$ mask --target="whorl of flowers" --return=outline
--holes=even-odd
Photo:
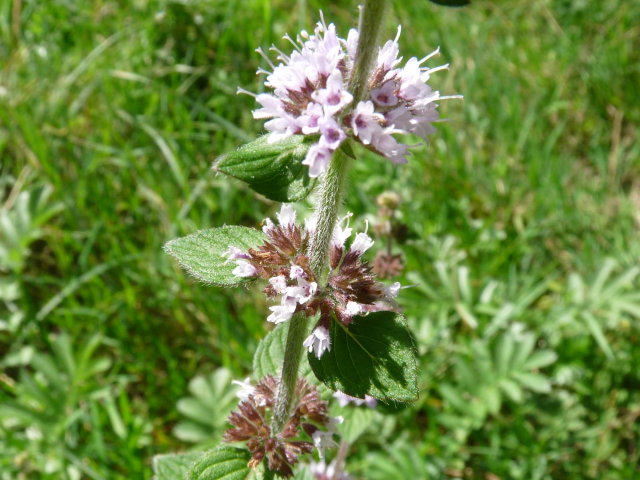
[[[266,320],[277,324],[289,320],[295,313],[302,312],[310,318],[320,311],[320,317],[312,333],[304,342],[304,346],[315,353],[318,358],[331,347],[329,328],[333,317],[344,325],[350,324],[355,316],[378,311],[397,310],[395,299],[400,287],[399,282],[388,286],[377,281],[370,264],[360,258],[373,244],[373,240],[365,233],[358,233],[347,249],[345,243],[352,233],[351,227],[336,225],[329,251],[330,269],[326,285],[320,287],[310,266],[307,251],[310,239],[315,227],[312,220],[302,227],[295,223],[296,213],[290,205],[284,204],[277,216],[278,226],[268,218],[263,228],[266,240],[263,245],[245,252],[233,246],[227,252],[228,259],[237,263],[233,273],[241,277],[254,277],[269,280],[264,292],[270,298],[280,300],[279,304],[270,307],[271,313]]]
[[[333,23],[326,25],[323,18],[317,24],[313,35],[303,30],[294,40],[286,34],[285,38],[293,45],[294,50],[289,56],[272,46],[280,63],[275,66],[259,48],[258,50],[269,63],[272,73],[261,69],[257,72],[267,74],[265,85],[274,92],[255,95],[261,107],[252,113],[255,119],[269,119],[264,126],[271,133],[269,141],[274,142],[295,134],[319,136],[318,141],[310,147],[303,163],[309,167],[309,177],[316,177],[327,170],[330,158],[346,138],[354,138],[371,150],[396,163],[406,163],[409,146],[398,142],[393,135],[399,133],[412,133],[424,139],[435,130],[431,124],[439,118],[436,101],[459,96],[442,96],[425,84],[433,72],[448,68],[448,64],[429,69],[421,65],[440,52],[436,50],[420,60],[412,56],[400,69],[399,45],[400,27],[396,39],[387,41],[379,50],[368,80],[367,97],[355,105],[352,93],[348,91],[354,65],[359,34],[358,30],[350,29],[346,40],[338,37]],[[239,88],[240,93],[251,93]]]
[[[272,376],[267,376],[253,388],[246,382],[238,382],[243,388],[239,395],[242,400],[236,410],[230,414],[228,421],[235,427],[226,431],[223,439],[228,442],[244,441],[251,454],[249,466],[255,469],[266,457],[270,471],[278,473],[284,477],[289,477],[293,474],[292,467],[297,463],[299,454],[312,452],[319,433],[332,435],[319,429],[323,427],[331,427],[331,419],[328,415],[328,403],[321,400],[317,389],[304,379],[299,379],[296,387],[294,408],[290,417],[280,433],[271,432],[271,421],[277,390],[277,380]],[[306,434],[312,438],[314,442],[298,440]]]

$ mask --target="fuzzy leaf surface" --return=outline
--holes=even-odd
[[[232,262],[228,262],[224,254],[231,245],[245,251],[258,246],[263,243],[264,239],[262,232],[251,228],[239,226],[224,226],[224,227],[202,230],[192,234],[169,241],[164,245],[164,250],[175,258],[185,270],[201,281],[218,286],[234,286],[246,282],[246,278],[238,277],[232,273],[236,265]]]
[[[331,327],[331,350],[327,352],[318,360],[313,352],[308,355],[309,363],[316,376],[332,390],[340,390],[354,397],[364,398],[365,394],[384,401],[409,403],[416,400],[418,395],[417,382],[417,350],[414,338],[402,317],[391,312],[377,312],[364,317],[357,317],[353,324],[346,327],[333,320]]]
[[[157,455],[153,457],[153,467],[154,475],[153,480],[183,480],[191,464],[202,455],[202,452],[188,452],[188,453]]]
[[[310,146],[309,140],[302,135],[295,135],[281,141],[273,143],[266,141],[269,135],[265,135],[231,152],[218,157],[214,164],[215,170],[236,178],[246,183],[255,191],[274,201],[283,202],[292,202],[302,200],[308,195],[315,185],[315,180],[309,177],[307,167],[301,164],[304,159]]]
[[[247,465],[250,458],[250,454],[247,450],[226,446],[221,446],[206,452],[194,463],[191,466],[184,480],[216,480],[220,479],[229,480],[245,480],[253,477],[253,472]]]

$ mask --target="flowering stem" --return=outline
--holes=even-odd
[[[357,46],[354,69],[350,82],[349,89],[353,95],[353,104],[355,105],[366,96],[367,90],[367,83],[372,64],[377,52],[378,38],[387,4],[387,0],[366,0],[359,20],[359,38]]]
[[[342,197],[350,158],[339,148],[334,154],[322,183],[317,208],[317,220],[315,233],[310,246],[310,266],[318,281],[318,287],[322,288],[326,280],[329,247]],[[272,433],[280,433],[290,416],[290,410],[298,377],[298,372],[303,351],[303,341],[309,330],[309,319],[303,315],[295,315],[289,322],[282,372],[277,394],[272,423]],[[353,74],[349,86],[353,96],[354,105],[367,94],[367,81],[373,60],[377,52],[377,44],[387,0],[366,0],[359,21],[359,37]]]
[[[325,175],[321,186],[319,202],[317,208],[317,221],[315,233],[310,246],[310,266],[318,279],[319,286],[324,284],[325,269],[328,264],[328,254],[329,244],[337,218],[338,211],[342,198],[349,158],[342,150],[337,150],[332,159],[328,170]],[[309,328],[309,318],[303,315],[297,314],[289,322],[281,379],[278,389],[272,426],[273,432],[280,432],[290,416],[290,409],[297,381],[298,372],[303,351],[303,342]]]

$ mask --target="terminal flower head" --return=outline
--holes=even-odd
[[[303,164],[309,166],[309,177],[317,177],[326,171],[332,155],[348,137],[395,163],[405,163],[410,147],[394,138],[396,134],[414,134],[424,139],[434,131],[432,124],[439,119],[437,101],[460,96],[443,96],[426,84],[432,73],[449,67],[445,65],[430,68],[423,65],[440,51],[438,49],[421,59],[411,58],[401,67],[402,59],[399,55],[400,26],[395,39],[387,41],[379,50],[368,79],[365,98],[354,100],[350,87],[356,55],[359,33],[355,28],[349,31],[347,40],[337,36],[335,24],[326,24],[321,14],[321,21],[317,23],[313,34],[303,31],[294,39],[286,35],[285,39],[293,45],[294,51],[289,55],[272,46],[279,63],[275,66],[262,50],[257,50],[269,63],[271,71],[260,69],[257,73],[266,74],[265,86],[273,92],[254,95],[261,107],[252,112],[255,119],[266,119],[265,128],[271,132],[269,141],[276,142],[292,135],[313,135],[317,140],[309,149]],[[251,93],[239,88],[240,93]]]

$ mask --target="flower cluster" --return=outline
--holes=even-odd
[[[310,318],[320,312],[320,317],[312,333],[304,342],[305,347],[319,358],[331,347],[330,330],[332,318],[348,326],[356,316],[378,311],[397,310],[395,299],[400,288],[399,282],[388,287],[377,281],[370,265],[360,258],[374,243],[366,233],[358,233],[348,248],[344,245],[352,234],[351,227],[336,225],[329,251],[330,269],[326,285],[319,285],[315,275],[310,266],[307,254],[310,239],[315,230],[314,221],[309,222],[303,227],[296,224],[296,213],[290,205],[284,204],[277,215],[278,226],[268,218],[263,228],[266,240],[263,245],[245,252],[233,246],[225,253],[230,261],[234,261],[236,266],[233,272],[237,276],[262,278],[269,282],[263,292],[271,299],[279,298],[279,304],[270,307],[271,313],[266,320],[276,324],[289,320],[295,313],[302,312]]]
[[[309,177],[316,177],[325,172],[332,154],[347,137],[354,138],[371,150],[396,163],[406,163],[409,146],[398,142],[393,135],[399,133],[412,133],[425,139],[434,130],[432,123],[439,118],[436,101],[460,96],[442,96],[425,84],[433,72],[448,68],[448,64],[429,69],[422,64],[439,53],[439,49],[419,60],[414,57],[408,60],[402,68],[397,68],[403,57],[398,57],[400,29],[395,39],[387,41],[379,50],[367,83],[367,97],[355,104],[349,86],[354,66],[359,33],[356,29],[351,29],[346,40],[338,37],[334,24],[326,25],[323,18],[316,26],[313,35],[303,30],[295,40],[288,36],[283,37],[293,44],[294,50],[289,56],[272,46],[280,63],[275,66],[262,51],[258,50],[269,63],[272,71],[258,70],[268,75],[264,84],[274,92],[255,95],[261,107],[253,112],[255,119],[269,119],[264,126],[271,132],[270,141],[274,142],[295,134],[319,136],[318,140],[308,151],[303,163],[309,167]],[[239,88],[240,93],[251,93]]]
[[[331,427],[333,419],[328,416],[327,402],[321,400],[317,389],[304,379],[299,379],[296,388],[293,412],[281,432],[275,434],[271,429],[271,421],[277,390],[277,382],[273,376],[267,376],[253,388],[246,382],[237,382],[243,387],[238,396],[242,399],[237,410],[231,413],[228,420],[234,427],[224,433],[224,440],[228,442],[245,441],[251,454],[249,466],[254,469],[266,457],[270,471],[278,473],[284,477],[289,477],[293,474],[292,467],[297,463],[299,454],[310,453],[315,447],[323,447],[332,436],[331,432],[323,431],[319,427]],[[313,443],[298,439],[306,433],[313,439]]]

